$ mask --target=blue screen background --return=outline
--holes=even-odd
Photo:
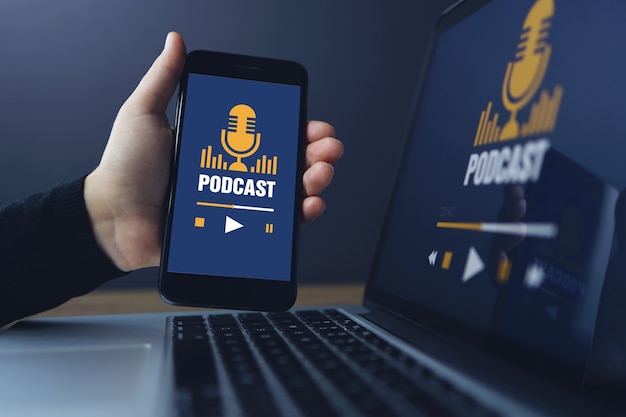
[[[204,75],[189,73],[186,101],[183,114],[178,173],[173,210],[168,272],[277,280],[290,280],[292,266],[292,243],[297,165],[298,134],[301,90],[297,86]],[[278,156],[277,175],[259,174],[202,168],[200,164],[202,148],[213,146],[213,155],[222,154],[227,162],[235,161],[221,146],[221,130],[227,128],[229,111],[234,106],[243,103],[251,106],[256,111],[256,132],[261,133],[258,152],[242,160],[248,166],[263,155]],[[198,192],[199,174],[226,176],[236,178],[276,181],[272,198],[210,192],[209,186]],[[275,212],[265,212],[198,206],[198,201],[269,208],[273,208]],[[226,215],[244,226],[225,234]],[[204,227],[196,227],[195,218],[204,218]],[[273,224],[273,233],[266,233],[266,224]]]

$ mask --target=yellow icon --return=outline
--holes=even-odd
[[[229,164],[223,154],[214,152],[213,146],[209,145],[201,150],[200,167],[209,169],[237,171],[271,175],[277,175],[278,156],[262,155],[248,165],[243,163],[242,159],[250,156],[258,151],[261,141],[261,134],[256,131],[256,113],[252,107],[245,104],[239,104],[232,107],[229,113],[228,128],[221,130],[221,143],[224,151],[237,159]]]
[[[538,101],[532,105],[527,123],[518,121],[519,112],[529,104],[538,91],[545,77],[552,52],[552,47],[547,41],[551,24],[555,11],[554,0],[536,0],[527,15],[523,25],[517,52],[514,61],[508,62],[502,87],[502,100],[504,108],[510,113],[509,120],[502,126],[498,125],[499,115],[496,111],[492,117],[493,102],[489,102],[486,109],[482,111],[473,146],[478,146],[552,132],[555,128],[558,112],[563,94],[563,88],[559,85],[555,86],[551,94],[546,90],[542,91]]]
[[[230,164],[228,169],[232,171],[248,172],[248,168],[241,160],[254,154],[258,149],[260,145],[261,134],[256,131],[256,113],[253,108],[245,104],[238,104],[231,108],[229,114],[228,129],[222,129],[221,134],[221,142],[224,150],[232,156],[236,158],[236,161]]]
[[[523,25],[523,30],[520,36],[519,50],[515,56],[516,61],[508,63],[502,90],[502,97],[505,108],[511,113],[509,121],[504,125],[501,134],[502,141],[519,137],[520,129],[519,124],[516,119],[516,115],[521,108],[525,107],[535,94],[544,78],[550,59],[552,48],[546,41],[551,23],[551,19],[554,15],[554,0],[537,0],[529,12]]]
[[[445,252],[442,261],[441,268],[447,270],[449,269],[451,264],[453,253],[451,252]]]
[[[503,258],[500,262],[497,269],[496,278],[499,283],[503,284],[507,282],[509,278],[510,273],[512,264],[511,261],[507,258]]]
[[[205,218],[196,217],[194,222],[194,226],[198,228],[202,228],[205,227]]]
[[[224,161],[224,158],[222,154],[213,155],[213,146],[210,145],[201,150],[201,154],[200,167],[221,170],[229,170],[228,162]],[[277,175],[278,156],[269,157],[268,155],[262,155],[260,159],[259,157],[254,164],[249,167],[251,173],[265,174],[272,175]]]
[[[274,233],[274,225],[272,224],[266,224],[265,227],[265,233],[270,234]]]

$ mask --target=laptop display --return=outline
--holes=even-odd
[[[522,0],[464,3],[440,21],[404,154],[404,161],[381,238],[366,298],[441,333],[462,338],[490,350],[511,356],[518,362],[538,362],[577,384],[582,383],[596,332],[596,322],[603,286],[623,278],[624,213],[619,192],[625,188],[626,124],[624,120],[626,81],[626,55],[619,50],[626,35],[626,8],[618,1]]]

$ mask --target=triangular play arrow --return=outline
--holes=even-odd
[[[462,279],[464,283],[471,279],[479,273],[484,269],[484,264],[478,253],[473,246],[470,247],[463,274]]]
[[[244,225],[240,223],[228,216],[226,216],[225,221],[225,225],[224,232],[225,234],[229,233],[233,231],[244,227]]]

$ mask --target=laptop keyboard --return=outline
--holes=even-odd
[[[174,317],[173,322],[173,350],[178,409],[181,416],[207,417],[229,415],[238,412],[227,409],[224,389],[218,382],[226,378],[230,394],[236,398],[242,415],[258,417],[292,415],[295,407],[303,416],[387,416],[402,415],[496,417],[493,413],[382,338],[335,309],[321,310],[300,310],[282,313],[248,313]],[[327,395],[336,391],[343,395]]]

